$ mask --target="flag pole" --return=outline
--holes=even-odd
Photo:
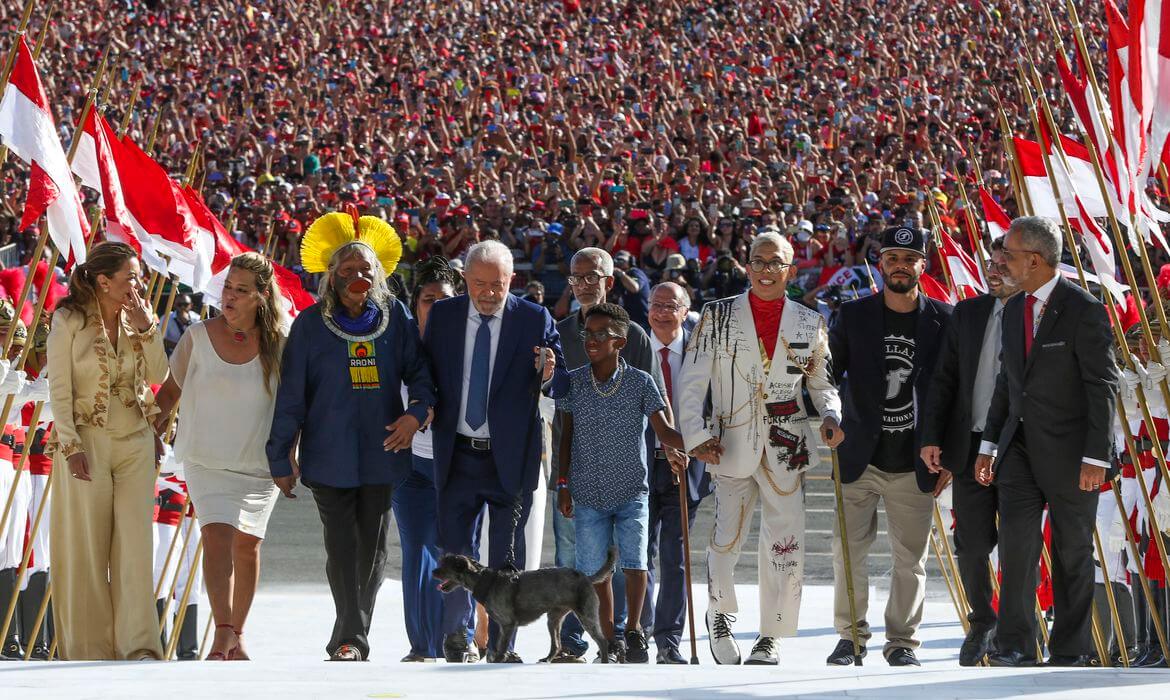
[[[1008,159],[1013,189],[1016,195],[1019,213],[1029,215],[1033,213],[1033,206],[1022,175],[1019,169],[1018,158],[1013,140],[1014,132],[1011,127],[1007,116],[1001,105],[997,110],[1000,123],[1001,141],[1004,145]],[[998,90],[996,95],[998,100]]]
[[[1113,479],[1113,491],[1121,517],[1124,528],[1130,556],[1135,563],[1144,598],[1151,610],[1158,610],[1139,549],[1139,540],[1127,515],[1126,509],[1120,493],[1120,475]],[[1170,658],[1170,647],[1160,615],[1150,615],[1153,622],[1155,630],[1164,658]],[[1127,425],[1123,419],[1125,443],[1131,458],[1136,460],[1137,450]],[[1135,462],[1135,469],[1140,469],[1140,465]]]
[[[986,280],[989,270],[989,264],[983,248],[983,233],[982,228],[978,226],[972,211],[973,205],[966,189],[963,176],[957,174],[956,178],[961,196],[965,204],[964,211],[971,234],[971,241],[985,279]]]

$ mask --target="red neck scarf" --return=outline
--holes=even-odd
[[[778,299],[770,301],[761,299],[749,290],[748,297],[757,336],[762,344],[767,357],[770,361],[774,353],[778,337],[780,322],[784,307],[786,297],[782,296]]]

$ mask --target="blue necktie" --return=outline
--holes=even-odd
[[[475,338],[472,363],[467,396],[466,422],[474,430],[478,430],[486,421],[489,384],[491,341],[491,331],[489,323],[494,317],[490,315],[480,314],[481,323]]]

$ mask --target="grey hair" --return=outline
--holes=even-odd
[[[572,257],[570,261],[570,267],[579,260],[589,260],[595,263],[602,273],[608,276],[612,276],[614,268],[612,256],[606,251],[600,248],[594,247],[586,247],[577,251]]]
[[[1062,252],[1062,237],[1060,229],[1052,219],[1038,216],[1026,216],[1014,219],[1010,225],[1010,229],[1020,233],[1021,243],[1025,249],[1033,251],[1041,255],[1047,265],[1057,268]]]
[[[469,269],[473,263],[492,263],[502,265],[511,273],[513,266],[513,256],[511,250],[504,244],[496,240],[485,240],[472,245],[467,252],[463,269]]]
[[[394,297],[386,282],[386,273],[373,249],[362,241],[354,241],[343,245],[336,250],[330,260],[327,273],[320,278],[318,290],[322,314],[330,317],[341,302],[332,283],[337,268],[345,261],[353,257],[361,257],[370,263],[373,277],[373,282],[368,294],[371,301],[380,306],[384,306],[392,301]]]
[[[688,292],[684,287],[673,282],[668,281],[660,283],[651,288],[651,296],[659,289],[667,289],[673,292],[674,295],[682,298],[682,304],[685,308],[690,309],[692,301]]]
[[[761,246],[768,245],[774,246],[782,260],[787,264],[791,264],[794,257],[794,251],[790,242],[779,233],[768,231],[757,235],[751,242],[749,255],[754,257],[757,251]]]

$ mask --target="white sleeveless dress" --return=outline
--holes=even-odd
[[[271,478],[265,448],[271,426],[275,400],[275,381],[270,393],[265,387],[262,365],[259,356],[242,365],[225,362],[213,348],[204,323],[195,323],[187,329],[171,357],[171,372],[181,389],[174,458],[183,466],[183,473],[199,524],[228,524],[246,534],[262,539],[279,491]]]

